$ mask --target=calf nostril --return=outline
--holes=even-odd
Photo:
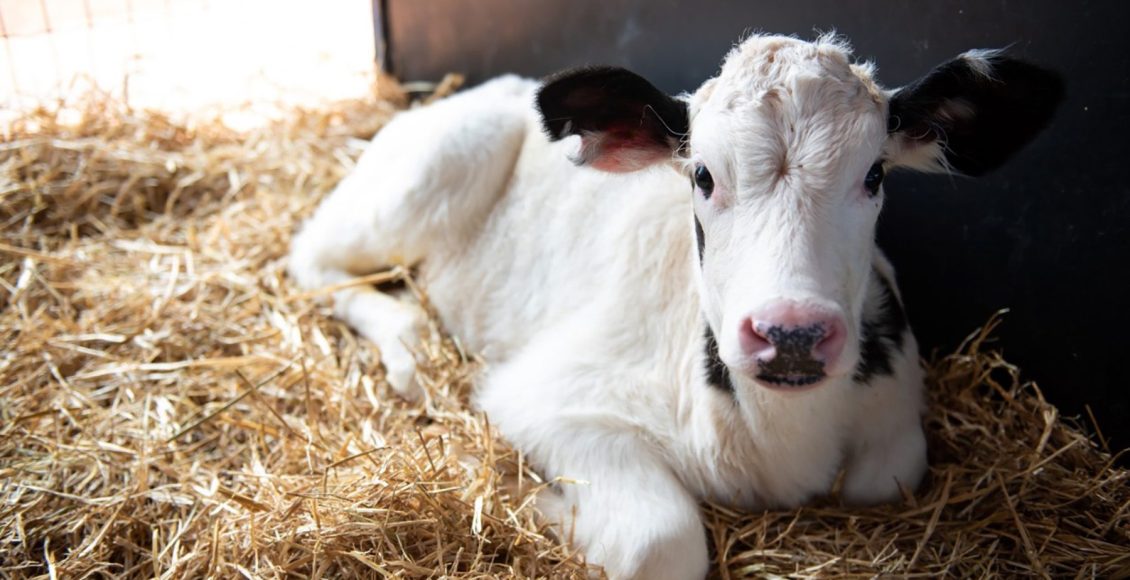
[[[816,342],[817,347],[826,344],[836,336],[839,331],[837,325],[829,323],[821,323],[820,326],[822,333],[820,337]]]
[[[846,341],[846,336],[843,323],[837,320],[829,320],[824,323],[826,329],[824,334],[818,342],[814,345],[813,352],[817,358],[826,362],[830,363],[838,359],[844,348]]]
[[[769,351],[773,346],[768,338],[764,333],[761,325],[750,318],[745,318],[742,322],[739,331],[739,340],[742,350],[747,356],[754,357],[760,357],[767,356]]]

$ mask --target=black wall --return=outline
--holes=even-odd
[[[630,67],[670,92],[692,90],[715,72],[724,53],[749,30],[812,36],[815,30],[840,32],[852,41],[858,57],[878,63],[880,80],[889,87],[904,85],[942,61],[970,48],[1010,47],[1010,52],[1060,71],[1067,79],[1068,97],[1051,127],[1007,166],[982,180],[898,174],[887,181],[888,200],[878,238],[896,265],[912,323],[927,355],[934,349],[947,353],[999,308],[1011,309],[999,333],[999,347],[1069,415],[1087,416],[1083,405],[1089,403],[1114,449],[1130,446],[1130,390],[1120,365],[1130,359],[1121,349],[1130,346],[1130,187],[1126,174],[1126,142],[1130,137],[1130,1],[1026,1],[796,0],[790,3],[652,0],[567,0],[537,2],[520,0],[385,0],[386,62],[402,80],[437,79],[448,71],[464,72],[472,83],[508,71],[536,77],[575,65],[603,63]]]

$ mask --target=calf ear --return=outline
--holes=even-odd
[[[630,172],[671,158],[673,153],[679,149],[688,130],[687,104],[663,93],[642,77],[622,68],[608,67],[593,67],[565,71],[548,78],[537,93],[536,101],[544,126],[551,140],[559,140],[571,135],[581,135],[581,149],[572,159],[577,164],[612,172]]]
[[[926,76],[894,92],[889,101],[888,143],[886,156],[891,163],[923,170],[954,170],[972,176],[981,175],[1000,166],[1041,131],[1050,121],[1064,94],[1063,82],[1056,73],[1027,63],[1006,57],[995,51],[974,50],[966,53],[937,67]]]

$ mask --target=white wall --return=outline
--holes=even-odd
[[[248,103],[254,108],[268,108],[269,104],[315,103],[320,100],[365,95],[372,78],[374,50],[371,0],[0,0],[0,108],[22,107],[40,100],[79,94],[92,84],[127,98],[133,106],[183,110]]]

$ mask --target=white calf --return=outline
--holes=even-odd
[[[303,287],[323,287],[393,264],[419,264],[424,283],[447,328],[488,361],[475,398],[504,435],[548,476],[576,479],[539,499],[542,511],[572,530],[576,543],[614,578],[695,578],[707,572],[707,547],[696,503],[703,498],[747,508],[794,506],[827,492],[844,469],[843,499],[858,504],[893,500],[920,480],[926,467],[922,373],[889,265],[873,242],[885,171],[901,166],[979,174],[1002,163],[1046,124],[1061,96],[1055,75],[995,53],[971,51],[891,94],[874,84],[871,66],[853,64],[846,45],[827,37],[811,43],[790,38],[754,36],[733,49],[719,73],[692,95],[672,99],[629,71],[610,68],[581,69],[553,77],[544,84],[508,76],[395,118],[374,140],[356,168],[294,239],[289,271]],[[335,292],[335,313],[380,346],[391,384],[408,396],[415,387],[411,345],[419,339],[420,308],[361,286]]]

